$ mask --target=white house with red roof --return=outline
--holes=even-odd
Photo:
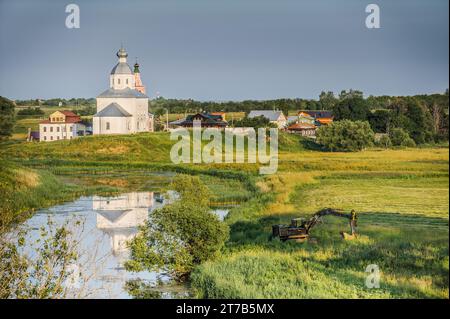
[[[69,111],[57,111],[49,115],[49,119],[39,122],[39,137],[40,141],[44,142],[48,142],[60,140],[69,140],[86,134],[86,129],[85,125],[81,122],[81,118],[73,112]]]

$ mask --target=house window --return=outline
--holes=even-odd
[[[45,137],[44,135],[44,141],[48,140],[47,139],[46,135]]]
[[[53,127],[50,127],[50,132],[53,132]]]
[[[60,132],[60,127],[57,127],[57,132]]]
[[[50,140],[53,140],[53,136],[50,136]]]
[[[120,84],[120,77],[118,80],[118,84]]]
[[[110,130],[110,122],[106,122],[106,130]]]
[[[57,140],[61,139],[59,138],[61,137],[57,136]]]
[[[47,132],[47,129],[44,125],[43,130],[43,132]]]
[[[126,84],[128,84],[128,79],[126,79]]]

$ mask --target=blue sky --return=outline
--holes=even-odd
[[[71,1],[43,0],[0,0],[0,95],[15,99],[65,97],[94,97],[107,88],[109,72],[116,63],[116,52],[122,43],[128,52],[130,65],[137,56],[141,65],[142,78],[150,96],[154,97],[157,91],[166,98],[192,98],[200,100],[229,100],[291,98],[317,98],[322,90],[339,91],[350,88],[362,90],[366,95],[409,95],[423,93],[443,92],[448,86],[449,43],[448,0],[398,0],[394,1],[330,0],[204,0],[95,1],[73,0],[81,9],[81,29],[67,29],[65,7]],[[365,6],[370,3],[379,4],[381,11],[381,29],[366,29],[365,24]]]

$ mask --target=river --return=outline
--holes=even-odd
[[[72,265],[73,274],[70,282],[69,297],[80,298],[132,298],[125,285],[129,280],[138,280],[151,286],[170,281],[169,277],[161,273],[144,271],[135,273],[127,271],[124,267],[124,262],[129,259],[130,253],[126,243],[138,234],[138,226],[147,222],[152,211],[164,205],[175,198],[171,192],[165,193],[164,196],[155,192],[131,192],[112,197],[92,196],[79,198],[78,200],[38,211],[20,227],[28,230],[26,244],[23,250],[27,255],[32,256],[35,250],[35,245],[43,229],[56,228],[65,224],[69,226],[78,243],[76,249],[79,257],[76,264]],[[174,297],[174,290],[178,296],[189,293],[186,287],[171,287],[170,290],[157,294],[161,298],[169,298]],[[220,209],[213,211],[222,219],[227,214],[227,210]]]

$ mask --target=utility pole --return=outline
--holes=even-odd
[[[169,112],[168,114],[168,110],[166,107],[166,129],[168,132],[169,128],[169,123],[168,116]]]

